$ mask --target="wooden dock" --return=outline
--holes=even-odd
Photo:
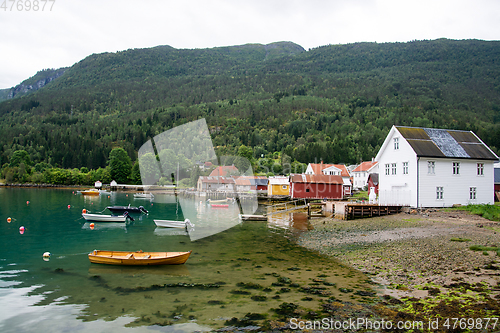
[[[266,215],[250,215],[240,214],[239,216],[241,220],[246,221],[267,221],[268,219]]]
[[[402,206],[383,206],[376,204],[357,203],[347,202],[340,202],[335,204],[335,210],[334,217],[346,220],[349,219],[362,218],[378,216],[383,216],[387,215],[400,213],[402,209]]]
[[[277,204],[270,206],[268,206],[268,211],[267,216],[277,214],[284,213],[289,211],[301,209],[308,208],[308,205],[305,199],[298,199],[300,200],[296,200],[283,203]]]

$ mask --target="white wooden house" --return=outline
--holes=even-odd
[[[353,178],[353,189],[361,189],[367,186],[368,176],[372,173],[379,173],[379,165],[377,161],[367,161],[363,162],[352,170],[351,174]]]
[[[494,169],[493,164],[498,160],[498,156],[476,136],[473,132],[469,131],[393,126],[390,131],[376,157],[379,164],[379,204],[384,205],[405,205],[413,207],[448,207],[454,204],[478,204],[493,203]]]

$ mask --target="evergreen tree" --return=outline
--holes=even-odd
[[[115,148],[110,152],[108,161],[109,165],[109,170],[111,178],[117,182],[123,184],[128,183],[131,173],[132,168],[132,164],[131,160],[126,151],[122,148]]]

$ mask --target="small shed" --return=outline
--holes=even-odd
[[[234,177],[235,188],[237,192],[248,192],[252,190],[255,190],[255,186],[252,186],[251,180],[247,177],[242,176],[240,177]]]
[[[268,185],[267,190],[268,196],[287,196],[290,194],[289,191],[289,178],[284,176],[272,176],[268,178]]]
[[[379,174],[377,173],[370,173],[370,175],[368,177],[367,188],[368,186],[368,193],[370,193],[370,189],[373,187],[375,191],[375,194],[378,195],[379,179]]]
[[[315,175],[298,174],[290,176],[290,195],[292,199],[298,198],[313,199],[343,199],[343,192],[344,182],[341,176],[337,175]]]
[[[500,168],[494,168],[494,187],[495,197],[495,201],[500,201]]]
[[[253,184],[254,183],[256,187],[256,191],[266,193],[268,189],[268,181],[267,177],[263,176],[255,176],[252,180]]]

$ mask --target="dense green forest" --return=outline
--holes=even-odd
[[[133,165],[137,159],[137,151],[148,139],[166,130],[193,120],[205,118],[210,129],[214,146],[218,155],[237,155],[242,146],[251,148],[254,166],[258,172],[270,167],[277,173],[284,172],[281,165],[284,161],[306,163],[322,160],[326,163],[354,163],[374,157],[392,125],[401,125],[472,130],[497,153],[500,148],[500,42],[492,41],[439,39],[431,41],[416,41],[405,43],[362,43],[324,46],[307,51],[295,44],[286,42],[188,50],[163,46],[146,49],[132,49],[115,53],[93,54],[65,70],[64,74],[33,93],[0,102],[0,160],[3,176],[15,166],[11,160],[16,151],[27,151],[31,169],[37,166],[93,170],[109,166],[111,149],[121,147],[126,151]]]

